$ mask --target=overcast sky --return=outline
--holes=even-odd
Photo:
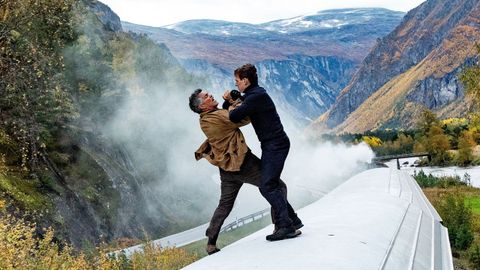
[[[320,10],[340,8],[359,7],[381,7],[393,10],[402,11],[409,11],[419,5],[426,0],[99,0],[109,6],[120,16],[121,20],[139,24],[154,26],[162,26],[182,21],[193,19],[211,19],[231,21],[236,22],[261,23],[279,19],[289,18],[301,15],[313,14]]]

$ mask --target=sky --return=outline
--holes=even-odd
[[[196,19],[208,19],[223,20],[235,22],[243,22],[256,24],[271,21],[278,19],[284,19],[302,15],[314,14],[318,11],[328,9],[360,7],[380,7],[398,11],[402,11],[406,12],[420,5],[424,0],[308,0],[203,0],[99,0],[106,4],[116,13],[120,16],[121,20],[138,24],[153,26],[163,26],[187,20]]]

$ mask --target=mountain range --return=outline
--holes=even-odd
[[[252,24],[210,20],[192,20],[161,27],[151,27],[122,22],[123,30],[144,34],[159,43],[165,44],[173,54],[189,72],[211,78],[211,89],[218,89],[217,94],[233,87],[233,69],[247,62],[255,64],[258,69],[260,83],[269,91],[280,108],[293,116],[302,123],[307,124],[330,108],[340,91],[345,87],[360,63],[377,39],[386,35],[400,23],[404,13],[375,8],[366,8],[362,9],[345,9],[321,11],[314,14],[285,19],[259,24]]]
[[[337,133],[350,132],[360,132],[380,128],[411,128],[422,110],[426,108],[434,111],[441,118],[461,116],[467,112],[470,107],[464,96],[464,89],[458,79],[459,72],[466,66],[476,63],[476,44],[480,38],[480,2],[476,0],[428,0],[408,13],[396,29],[379,40],[362,63],[360,68],[347,86],[342,91],[330,110],[319,118],[312,126],[317,129],[334,129]]]

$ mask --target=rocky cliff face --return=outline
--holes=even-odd
[[[101,2],[94,0],[83,0],[86,4],[100,21],[105,28],[107,29],[105,30],[111,31],[118,32],[122,30],[122,27],[121,22],[119,16],[115,13],[106,5]]]
[[[330,107],[341,88],[352,75],[355,68],[354,62],[334,57],[311,57],[298,55],[296,56],[291,56],[289,60],[276,60],[262,61],[257,64],[259,76],[259,80],[266,89],[271,92],[273,97],[277,99],[283,108],[287,111],[298,115],[297,119],[303,116],[303,121],[307,123],[324,112]]]
[[[408,101],[424,105],[427,108],[431,110],[435,110],[449,104],[454,101],[464,98],[464,86],[459,82],[458,75],[463,69],[466,66],[470,66],[476,63],[475,57],[466,60],[464,64],[458,67],[441,77],[430,76],[417,82],[415,86],[406,97]]]
[[[300,55],[293,55],[288,57],[306,66],[310,67],[317,72],[318,72],[323,81],[336,92],[335,95],[338,95],[339,91],[345,87],[350,80],[353,75],[353,73],[357,70],[358,66],[357,62],[350,60],[333,56],[316,56],[316,57]]]
[[[207,90],[212,91],[218,94],[223,94],[223,91],[227,89],[235,89],[235,85],[233,77],[233,71],[229,70],[217,65],[210,63],[205,60],[197,59],[186,59],[181,61],[182,66],[189,72],[198,76],[205,77],[209,80],[211,88]]]
[[[333,103],[338,93],[346,84],[351,77],[356,68],[355,62],[353,61],[332,56],[327,57],[321,56],[316,57],[301,55],[293,55],[285,60],[267,60],[255,63],[258,70],[259,82],[270,94],[279,108],[288,113],[302,125],[307,124],[313,119],[327,110]],[[227,89],[235,89],[233,77],[233,72],[209,63],[204,60],[185,60],[181,63],[189,72],[201,76],[207,76],[211,84],[212,90],[215,94],[220,95]]]
[[[455,78],[460,66],[468,63],[467,59],[474,54],[473,44],[478,35],[479,2],[473,0],[437,1],[427,1],[407,14],[400,25],[386,37],[380,39],[365,59],[349,84],[341,93],[328,113],[322,116],[321,122],[331,128],[337,126],[343,122],[369,98],[377,91],[411,68],[422,68],[422,74],[417,77],[419,81],[405,90],[416,89],[407,96],[409,101],[420,101],[428,107],[437,108],[463,96],[462,89]],[[395,85],[391,88],[405,87],[405,85]],[[454,47],[460,48],[455,52]]]

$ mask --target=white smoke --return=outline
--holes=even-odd
[[[312,142],[305,138],[302,131],[299,126],[288,113],[279,111],[282,122],[291,142],[291,146],[281,178],[287,184],[288,190],[288,199],[292,206],[297,209],[322,197],[329,192],[355,174],[366,169],[366,166],[375,155],[368,145],[362,143],[358,145],[335,144],[327,141],[323,142]],[[235,208],[231,215],[238,218],[269,207],[268,203],[260,194],[257,188],[248,185],[244,185],[237,200]],[[257,156],[261,158],[261,152],[260,145],[251,125],[241,128],[244,134],[248,145]]]
[[[193,86],[189,89],[173,86],[152,85],[147,94],[132,95],[119,110],[113,121],[107,125],[108,133],[117,140],[123,142],[138,164],[142,174],[150,176],[149,183],[151,191],[161,197],[175,197],[176,201],[168,201],[168,207],[180,217],[185,218],[192,216],[205,215],[200,219],[208,222],[220,196],[220,182],[218,168],[213,166],[204,159],[197,162],[194,157],[194,152],[206,138],[199,127],[199,115],[191,111],[188,106],[188,96],[197,88],[202,88],[214,93],[216,100],[222,101],[221,95],[225,89],[212,89],[204,85]],[[291,147],[282,176],[287,185],[289,201],[297,208],[320,198],[354,174],[364,169],[364,164],[373,157],[373,152],[364,144],[350,146],[325,142],[312,143],[305,139],[297,122],[286,112],[279,111],[280,116],[291,141]],[[233,211],[226,223],[270,206],[255,187],[245,184],[240,192]],[[249,146],[257,156],[261,157],[260,145],[251,125],[242,128]],[[158,200],[154,200],[148,209],[157,209]]]
[[[156,90],[154,95],[144,96],[132,96],[120,110],[117,116],[109,126],[112,134],[125,143],[137,161],[149,162],[164,167],[166,173],[154,181],[153,190],[159,194],[172,193],[185,194],[185,190],[190,190],[189,194],[196,194],[200,197],[209,198],[194,209],[190,207],[181,210],[181,216],[198,215],[198,209],[204,209],[206,213],[212,213],[220,194],[220,182],[218,169],[203,159],[197,162],[193,153],[206,138],[199,127],[199,115],[192,112],[188,106],[188,96],[196,88],[175,91],[164,89],[160,86],[155,86]],[[289,189],[289,200],[295,208],[319,198],[343,182],[355,173],[363,169],[363,165],[373,157],[373,152],[364,144],[350,146],[325,142],[313,143],[304,138],[301,131],[285,112],[280,112],[283,123],[291,141],[291,147],[282,176]],[[234,209],[228,221],[270,207],[256,187],[245,184],[240,193]],[[260,145],[251,125],[242,128],[249,146],[257,156],[261,157]],[[148,149],[137,149],[136,139],[144,140],[143,145],[148,145]],[[198,204],[202,203],[189,197],[180,198]],[[221,100],[220,93],[224,90],[216,91],[215,99]],[[151,161],[153,157],[167,157],[163,160]],[[132,137],[141,131],[142,138]],[[210,215],[203,218],[208,221]]]

